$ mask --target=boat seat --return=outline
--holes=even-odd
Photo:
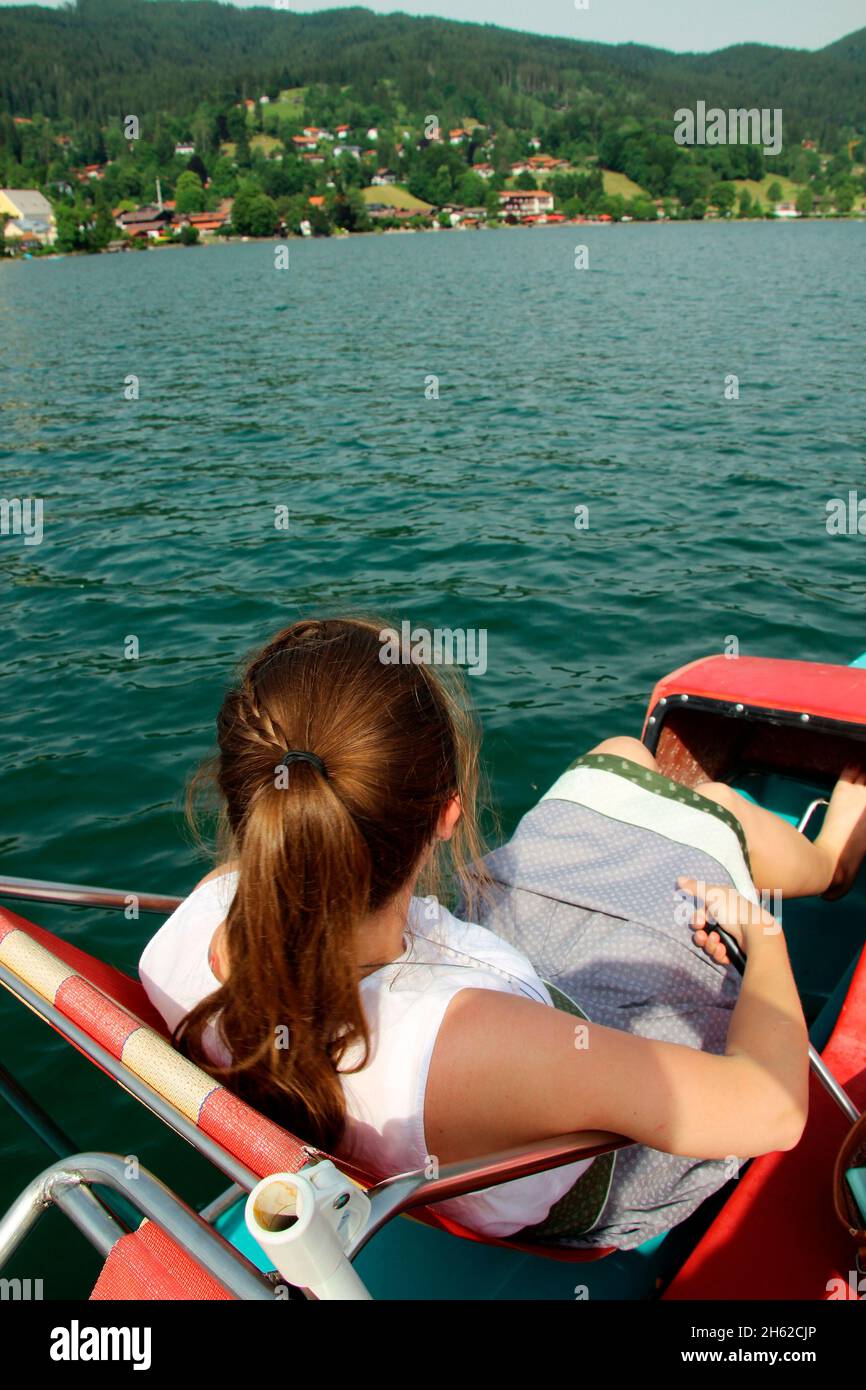
[[[820,1300],[856,1294],[858,1276],[852,1275],[855,1247],[835,1217],[832,1201],[832,1179],[835,1156],[851,1124],[812,1074],[809,1117],[803,1137],[794,1150],[763,1156],[752,1162],[727,1202],[663,1295],[667,1300]],[[860,954],[842,1009],[821,1056],[858,1107],[866,1111],[866,947]]]
[[[0,908],[0,962],[190,1121],[260,1178],[279,1171],[297,1171],[316,1156],[331,1157],[341,1170],[364,1187],[372,1187],[388,1175],[375,1174],[310,1146],[242,1101],[174,1048],[163,1020],[153,1009],[140,982],[10,911]],[[483,1236],[432,1209],[418,1206],[409,1216],[466,1240],[477,1241],[569,1263],[589,1263],[613,1252],[605,1248],[582,1250]],[[114,1268],[126,1261],[133,1272],[151,1259],[153,1235],[139,1230],[117,1243]],[[105,1271],[108,1287],[114,1275]]]
[[[149,1301],[202,1300],[232,1300],[232,1295],[157,1224],[146,1219],[137,1231],[122,1236],[111,1250],[90,1296],[92,1301],[126,1300]]]

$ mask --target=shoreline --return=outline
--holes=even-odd
[[[716,218],[709,219],[661,218],[654,222],[638,219],[602,221],[587,219],[550,223],[482,225],[470,228],[459,227],[394,227],[353,232],[339,231],[329,236],[305,236],[293,233],[285,237],[211,236],[190,245],[175,241],[160,244],[148,243],[141,249],[146,251],[191,250],[245,244],[278,246],[291,243],[318,242],[341,242],[363,237],[370,238],[424,234],[531,231],[571,228],[610,229],[614,227],[659,227],[712,225],[719,226],[829,224],[866,224],[866,211],[853,216],[819,217],[801,215],[796,218]],[[141,254],[141,250],[126,246],[112,250],[105,248],[94,252],[82,249],[59,252],[26,252],[20,255],[0,256],[0,265],[25,261],[53,261],[75,257],[87,258],[110,255]]]

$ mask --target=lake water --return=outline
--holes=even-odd
[[[184,835],[180,808],[186,775],[211,745],[214,713],[234,662],[278,627],[302,615],[358,609],[422,626],[486,630],[487,672],[472,678],[494,790],[506,832],[571,757],[604,735],[638,731],[654,679],[736,636],[744,653],[845,662],[866,647],[866,536],[829,536],[826,502],[866,487],[863,394],[866,224],[575,227],[291,242],[289,269],[276,270],[270,243],[0,265],[0,496],[43,499],[43,541],[0,537],[2,600],[0,862],[3,872],[181,894],[204,870]],[[12,1070],[59,1116],[79,1145],[133,1153],[196,1199],[216,1190],[203,1165],[6,998],[0,1004],[0,1044]],[[31,916],[131,968],[157,919],[32,908]],[[1,1109],[2,1205],[48,1158],[15,1118]],[[574,268],[577,245],[589,247],[589,269]],[[589,507],[589,528],[575,530],[575,508]],[[275,507],[288,508],[289,530],[274,528]],[[139,660],[123,658],[127,637],[138,638]],[[729,376],[739,378],[739,399],[724,398]],[[128,377],[138,377],[138,400],[124,399]]]

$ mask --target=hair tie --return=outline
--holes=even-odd
[[[308,750],[287,750],[278,765],[287,765],[299,761],[306,762],[313,766],[323,777],[328,778],[328,773],[324,763],[318,755]]]

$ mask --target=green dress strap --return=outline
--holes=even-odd
[[[585,1172],[580,1175],[574,1184],[552,1207],[543,1221],[514,1233],[511,1239],[532,1240],[540,1243],[578,1237],[592,1229],[598,1222],[608,1198],[617,1156],[614,1152],[596,1157]],[[589,1022],[583,1010],[568,996],[550,982],[544,981],[556,1009]]]

